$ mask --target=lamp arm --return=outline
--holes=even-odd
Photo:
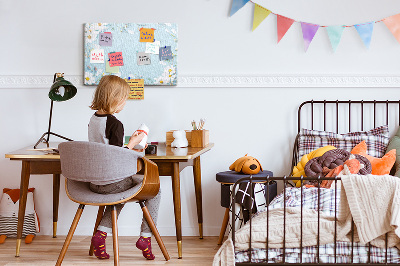
[[[50,133],[51,125],[52,118],[53,104],[53,100],[51,100],[51,105],[49,117],[49,120],[48,131],[46,132]],[[49,142],[49,138],[50,136],[48,133],[47,139],[47,143]]]

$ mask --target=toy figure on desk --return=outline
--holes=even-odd
[[[173,132],[174,141],[171,143],[171,147],[181,148],[188,147],[188,141],[186,138],[186,134],[185,130],[177,130]]]
[[[17,237],[17,231],[18,217],[19,205],[20,189],[14,189],[4,188],[2,197],[0,201],[0,244],[4,243],[5,239],[8,237]],[[25,243],[27,244],[31,243],[37,232],[39,232],[39,221],[34,208],[34,203],[33,194],[34,188],[28,188],[27,199],[23,229],[22,235],[25,236]]]
[[[96,89],[91,106],[91,109],[96,111],[91,118],[88,127],[88,137],[89,141],[118,146],[122,147],[124,142],[124,129],[123,124],[113,115],[123,110],[129,95],[130,87],[125,80],[113,75],[107,75],[102,77]],[[96,257],[100,259],[108,259],[109,255],[106,251],[105,241],[108,233],[112,233],[111,211],[111,207],[107,206],[98,228],[91,241],[93,245]],[[112,183],[96,182],[90,182],[90,189],[94,192],[101,194],[113,194],[125,191],[139,184],[131,177],[126,177],[116,180]],[[140,236],[136,243],[136,247],[141,250],[144,257],[149,260],[153,260],[155,257],[152,252],[151,245],[151,229],[143,216],[142,222]],[[143,123],[140,128],[132,134],[125,148],[137,151],[137,157],[144,157],[144,150],[147,146],[146,142],[147,138],[148,129]],[[157,195],[153,198],[145,200],[145,203],[155,224],[157,224],[158,211],[161,197],[161,188]],[[118,216],[124,205],[119,203],[116,207]],[[140,113],[138,111],[138,118]]]

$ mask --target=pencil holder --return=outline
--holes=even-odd
[[[208,145],[209,143],[209,131],[207,130],[192,130],[191,133],[191,147],[204,147]]]

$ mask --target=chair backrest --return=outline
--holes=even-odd
[[[60,155],[62,173],[66,178],[78,181],[89,182],[110,181],[110,182],[136,174],[137,170],[137,159],[142,156],[142,154],[131,150],[115,146],[93,142],[81,141],[61,142],[58,147]]]

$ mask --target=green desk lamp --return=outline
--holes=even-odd
[[[50,135],[54,135],[65,140],[71,141],[73,140],[50,131],[51,125],[53,105],[53,101],[66,101],[74,97],[77,91],[76,87],[73,84],[63,78],[64,73],[55,73],[54,76],[53,83],[51,87],[48,95],[51,100],[51,104],[49,120],[48,131],[44,133],[34,146],[34,149],[36,149],[37,145],[42,142],[46,143],[49,147],[49,139]]]

